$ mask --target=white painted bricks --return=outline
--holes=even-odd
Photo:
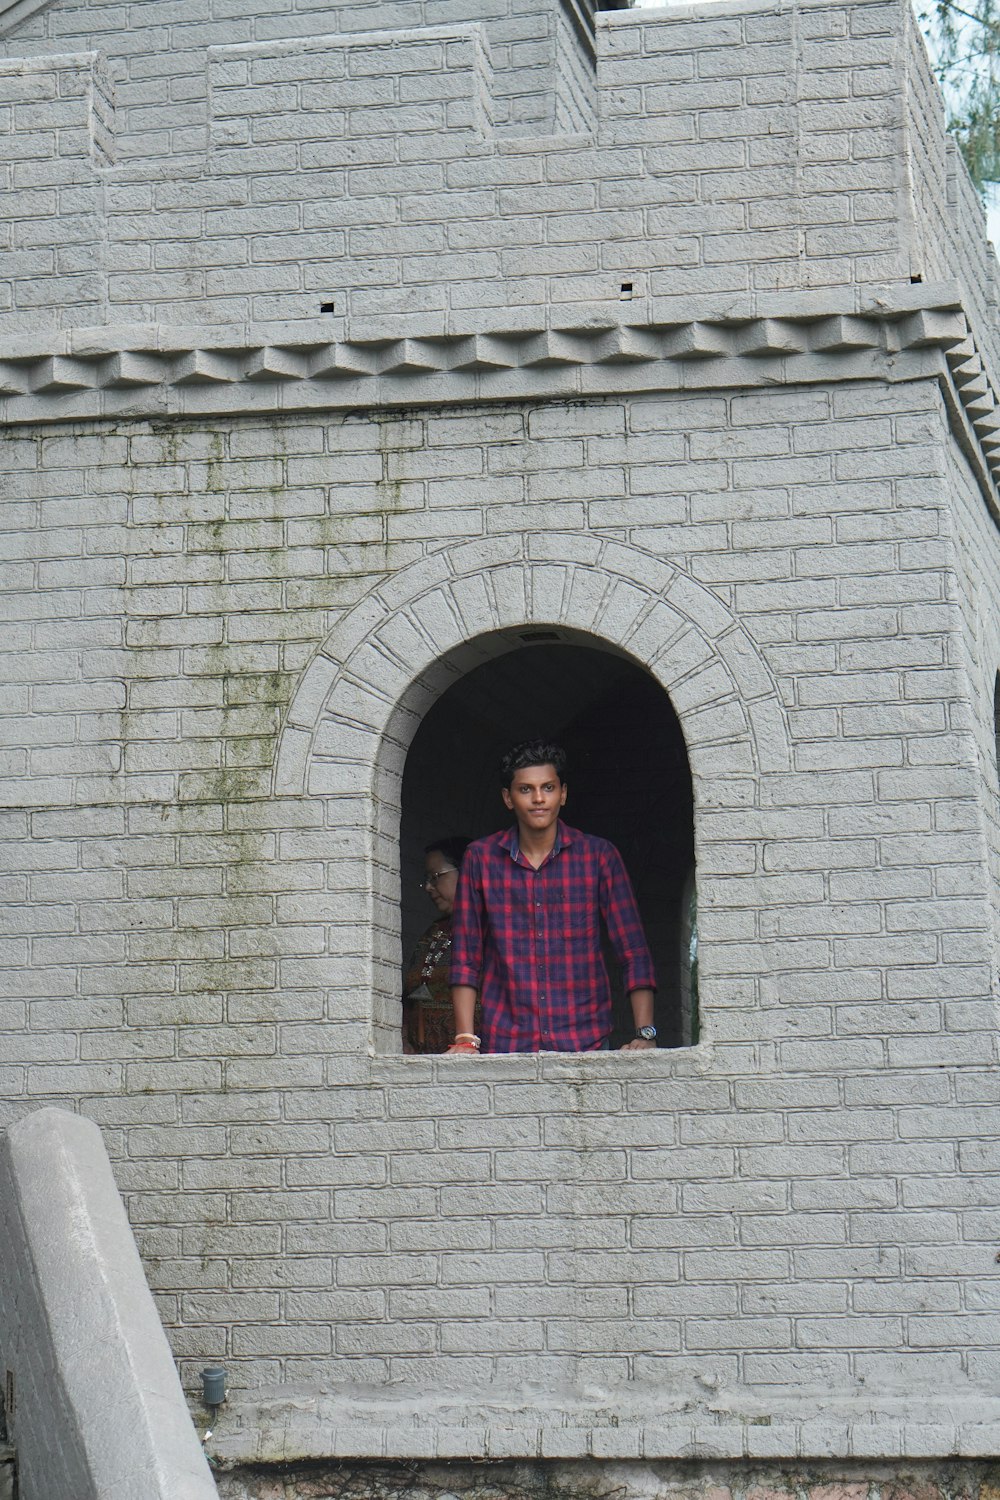
[[[237,1384],[335,1378],[510,1384],[526,1378],[663,1381],[702,1374],[757,1393],[815,1377],[849,1393],[880,1358],[923,1386],[958,1368],[972,1393],[991,1367],[992,1335],[973,1311],[993,1283],[990,1229],[965,1193],[989,1194],[994,1016],[980,752],[964,720],[987,712],[962,665],[961,574],[943,515],[947,428],[933,383],[541,402],[390,417],[287,418],[198,427],[98,426],[87,436],[48,428],[7,445],[26,509],[8,580],[26,586],[6,674],[11,808],[5,819],[4,1080],[11,1118],[45,1098],[75,1101],[102,1124],[175,1348],[189,1371],[220,1357]],[[471,1064],[376,1056],[397,1046],[396,803],[403,751],[423,704],[510,624],[555,622],[636,653],[673,693],[695,771],[705,1041],[691,1052],[584,1060],[480,1059]],[[964,529],[988,514],[968,481],[954,492]]]
[[[188,0],[164,30],[144,32],[145,6],[123,36],[100,6],[47,11],[8,40],[0,88],[30,89],[34,102],[5,116],[12,187],[23,196],[0,316],[7,333],[100,322],[301,323],[332,303],[335,328],[375,317],[417,333],[444,333],[449,316],[505,312],[497,327],[528,311],[617,310],[623,295],[652,319],[675,316],[697,298],[704,312],[777,312],[791,292],[819,309],[835,288],[871,288],[956,276],[984,329],[996,319],[996,278],[979,211],[945,142],[939,104],[908,6],[861,0],[848,9],[819,0],[792,16],[729,6],[600,17],[596,79],[556,0],[513,18],[505,4],[449,6],[445,28],[440,8],[409,0],[411,25],[402,30],[400,6],[365,6],[365,30],[350,7],[324,7],[329,31],[312,35],[308,18],[260,0],[238,20],[211,22]],[[56,252],[44,231],[54,213],[80,223]],[[49,302],[38,302],[38,249],[43,246]],[[914,89],[901,95],[897,81],[905,65]],[[115,149],[129,165],[106,166]],[[539,34],[516,40],[519,23]],[[68,58],[66,37],[85,50]]]
[[[100,248],[53,291],[49,329],[11,271],[4,445],[0,1047],[5,1122],[58,1100],[99,1122],[184,1376],[220,1358],[236,1387],[352,1381],[463,1393],[476,1418],[435,1428],[436,1453],[688,1454],[949,1453],[973,1440],[965,1417],[995,1384],[996,954],[991,873],[1000,867],[992,696],[998,664],[991,272],[959,191],[929,208],[897,162],[956,184],[918,63],[905,113],[897,73],[914,33],[902,6],[819,4],[786,14],[726,7],[602,21],[599,112],[563,90],[547,137],[514,137],[514,42],[471,12],[373,36],[311,35],[307,11],[250,35],[210,20],[184,59],[157,52],[147,87],[132,51],[116,107],[129,166],[94,167],[90,60],[5,61],[3,84],[49,88],[64,115],[18,115],[21,236],[75,202]],[[703,1033],[698,1047],[635,1057],[427,1059],[398,1054],[400,778],[418,720],[457,674],[509,647],[511,630],[546,623],[647,665],[676,705],[694,777]],[[130,43],[58,3],[32,19],[24,48],[55,53],[56,32],[122,57]],[[536,1428],[511,1438],[490,1399],[530,1381],[554,1393]],[[338,1431],[339,1452],[412,1452],[391,1412]],[[613,1389],[615,1430],[572,1392]],[[182,96],[211,49],[211,104]],[[680,1390],[699,1418],[665,1422],[667,1396]],[[800,1396],[810,1383],[826,1391],[829,1422]],[[319,296],[336,308],[317,332]]]

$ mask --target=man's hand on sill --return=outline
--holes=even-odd
[[[446,1051],[444,1055],[477,1055],[481,1049],[474,1041],[463,1038],[455,1041]],[[656,1050],[656,1041],[637,1038],[623,1045],[619,1050],[625,1051],[636,1050]]]

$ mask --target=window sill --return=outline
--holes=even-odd
[[[410,1081],[415,1070],[444,1083],[452,1080],[466,1083],[472,1080],[513,1082],[529,1082],[578,1080],[619,1082],[632,1076],[649,1078],[705,1076],[714,1066],[714,1047],[704,1040],[695,1045],[634,1051],[584,1052],[549,1052],[476,1055],[405,1054],[372,1056],[371,1061],[372,1080],[388,1082],[405,1072]]]

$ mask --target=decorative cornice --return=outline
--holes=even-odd
[[[703,389],[877,378],[894,380],[944,373],[950,386],[950,402],[993,485],[1000,476],[1000,404],[960,304],[941,288],[921,306],[912,298],[875,301],[861,311],[636,323],[596,319],[580,325],[399,336],[373,330],[333,339],[329,325],[290,325],[280,330],[152,327],[69,331],[50,335],[47,341],[20,339],[0,348],[0,419],[11,425],[88,420],[192,418],[591,395],[655,389]]]

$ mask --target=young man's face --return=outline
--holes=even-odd
[[[503,800],[508,809],[514,812],[520,829],[537,833],[553,828],[566,799],[567,787],[560,780],[553,764],[526,767],[516,772],[509,788],[502,788]]]

